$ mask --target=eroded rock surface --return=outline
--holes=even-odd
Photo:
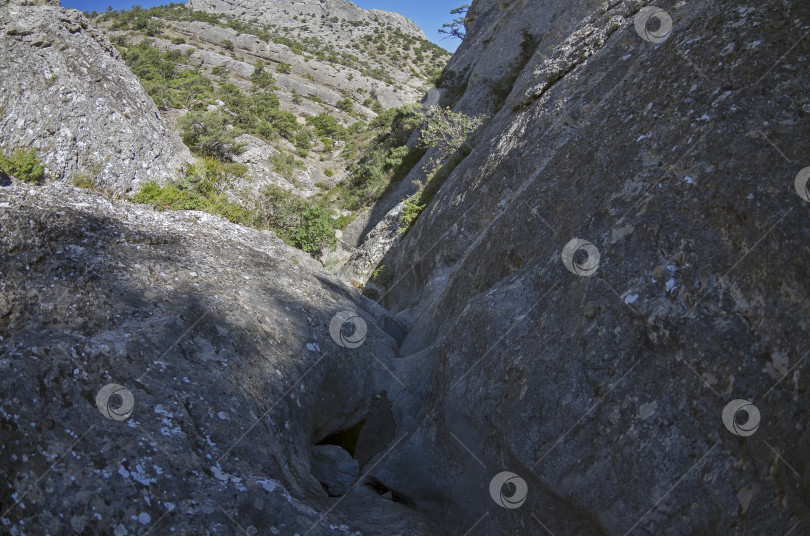
[[[84,534],[182,533],[235,534],[240,526],[252,534],[430,534],[437,530],[415,513],[361,485],[340,504],[334,504],[313,474],[309,448],[325,437],[360,423],[372,406],[375,393],[389,389],[396,342],[381,329],[385,313],[343,283],[322,271],[316,261],[276,239],[271,233],[245,229],[209,215],[193,212],[158,213],[124,202],[113,202],[57,182],[36,189],[16,181],[0,190],[0,334],[0,369],[3,398],[0,404],[0,521],[3,534]],[[346,310],[357,311],[367,322],[367,339],[357,349],[338,346],[328,332],[333,314]],[[112,382],[131,392],[135,404],[126,420],[109,419],[97,406],[99,390]],[[117,410],[122,399],[110,399],[110,410]],[[344,493],[350,483],[343,477],[339,491]]]
[[[382,302],[409,328],[395,372],[408,387],[390,395],[399,427],[411,436],[380,464],[379,481],[406,495],[451,533],[492,534],[766,534],[803,531],[808,519],[808,399],[805,379],[808,363],[810,203],[795,192],[794,177],[807,166],[810,131],[807,106],[810,6],[799,2],[657,3],[673,20],[672,32],[660,44],[643,39],[633,26],[642,2],[500,2],[474,1],[469,34],[449,66],[471,77],[455,109],[473,114],[486,110],[493,116],[477,137],[475,150],[453,172],[411,230],[380,263],[393,271]],[[502,470],[515,473],[528,484],[526,502],[516,510],[500,507],[490,496],[488,485]],[[737,398],[754,403],[762,418],[757,432],[744,438],[729,431],[722,420],[723,408]],[[586,263],[569,272],[561,258],[571,239],[590,241],[600,254],[595,272]],[[496,108],[495,84],[521,52],[524,31],[539,41]]]
[[[135,188],[137,184],[151,180],[162,181],[175,177],[177,168],[190,159],[189,151],[159,117],[155,105],[142,89],[136,77],[128,70],[111,44],[79,11],[63,9],[57,6],[36,6],[11,3],[0,7],[0,79],[0,145],[7,154],[18,148],[35,149],[52,177],[70,180],[81,177],[94,180],[98,187],[121,193]]]

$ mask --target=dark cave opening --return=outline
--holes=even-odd
[[[365,418],[350,428],[337,432],[328,436],[315,444],[318,445],[335,445],[340,447],[347,451],[354,458],[361,429],[366,422]]]

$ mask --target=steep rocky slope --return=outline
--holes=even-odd
[[[395,373],[416,377],[395,405],[411,435],[381,465],[385,484],[406,494],[452,533],[491,534],[805,534],[808,529],[808,401],[806,385],[810,232],[810,199],[804,192],[810,135],[807,103],[810,6],[800,2],[659,2],[660,19],[643,24],[643,2],[479,1],[473,3],[468,36],[448,66],[458,77],[443,90],[459,112],[492,114],[470,154],[452,173],[406,237],[380,262],[390,272],[383,302],[409,328]],[[515,473],[528,484],[528,499],[519,509],[500,508],[488,495],[490,480],[502,470]],[[744,426],[748,410],[754,432],[732,433],[735,421]],[[753,403],[735,415],[735,398]]]
[[[188,150],[159,117],[155,106],[106,38],[78,11],[61,9],[57,6],[34,6],[15,2],[0,4],[0,106],[0,145],[6,153],[18,148],[36,149],[51,176],[70,180],[83,177],[92,177],[100,188],[118,192],[128,191],[149,180],[161,181],[176,177],[175,170],[191,157]]]

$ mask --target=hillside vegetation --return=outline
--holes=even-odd
[[[285,242],[317,256],[336,246],[336,231],[345,227],[361,211],[376,202],[394,182],[400,181],[425,153],[425,146],[407,143],[426,118],[413,103],[438,80],[450,53],[424,39],[379,21],[351,21],[335,17],[295,15],[296,27],[259,23],[257,18],[245,21],[232,16],[193,10],[181,3],[164,6],[89,14],[93,22],[105,31],[155,104],[200,161],[183,169],[182,179],[170,184],[147,183],[134,198],[164,209],[202,210],[223,216],[234,222],[276,232]],[[331,81],[314,76],[311,69],[320,65],[338,69],[345,80],[366,81],[353,91],[329,87]],[[253,48],[275,47],[293,58],[289,62],[268,60],[254,50],[234,44],[247,35],[261,43]],[[348,48],[314,35],[336,30],[355,37]],[[380,100],[397,101],[399,93],[408,90],[398,106],[387,108]],[[408,88],[398,87],[405,78]]]

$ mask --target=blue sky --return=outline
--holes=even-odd
[[[441,39],[445,37],[437,31],[445,22],[449,22],[454,16],[448,12],[470,0],[352,0],[355,4],[365,9],[379,9],[398,12],[416,22],[422,29],[430,40],[451,51],[455,51],[460,41],[456,39]],[[167,4],[172,0],[62,0],[63,7],[78,9],[84,11],[93,11],[104,12],[109,5],[116,9],[128,9],[136,4],[145,7]]]

